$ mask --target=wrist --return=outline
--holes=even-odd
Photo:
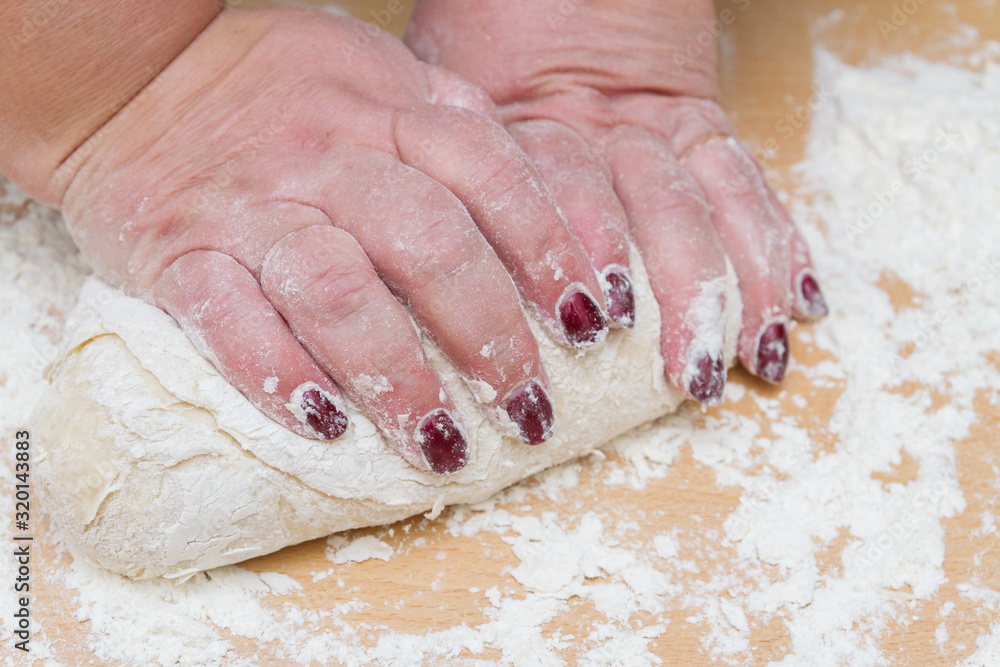
[[[49,2],[6,3],[0,7],[1,38],[5,41],[0,57],[0,170],[34,197],[49,204],[60,204],[63,188],[51,178],[61,163],[130,101],[179,55],[223,9],[218,0],[175,0],[159,3],[145,3],[134,0],[117,0],[98,3],[65,3],[53,8]]]
[[[712,98],[716,95],[714,9],[711,0],[519,0],[419,0],[406,36],[407,43],[421,59],[452,69],[486,90],[499,106],[525,102],[585,87],[609,95],[644,92]],[[696,46],[697,58],[687,52]]]

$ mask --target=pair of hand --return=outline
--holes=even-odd
[[[478,400],[504,431],[530,445],[546,441],[555,427],[549,383],[519,299],[561,344],[582,349],[600,345],[610,327],[632,327],[634,315],[628,251],[630,237],[641,253],[661,309],[663,350],[669,381],[697,400],[714,405],[722,399],[725,292],[721,288],[730,262],[739,279],[745,309],[738,356],[751,373],[780,382],[787,364],[787,317],[816,317],[826,313],[804,243],[714,102],[714,61],[662,74],[672,67],[659,26],[677,43],[712,5],[687,1],[673,4],[700,7],[695,16],[661,16],[665,3],[651,2],[639,24],[609,1],[577,5],[567,18],[556,1],[481,2],[471,8],[457,0],[423,1],[407,39],[424,63],[388,34],[372,34],[357,22],[299,10],[225,11],[145,89],[61,166],[52,178],[67,184],[61,202],[70,231],[95,270],[112,283],[165,309],[225,376],[267,415],[305,437],[336,439],[348,426],[340,391],[356,402],[411,464],[440,473],[454,472],[468,461],[468,449],[459,415],[424,354],[407,309],[474,388]],[[554,30],[547,24],[543,5],[566,21]]]

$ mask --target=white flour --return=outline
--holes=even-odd
[[[385,630],[374,648],[363,648],[349,615],[365,605],[341,590],[341,605],[317,613],[286,599],[279,608],[262,604],[269,595],[301,595],[298,582],[278,573],[255,574],[237,567],[220,568],[178,586],[166,581],[131,582],[82,562],[54,575],[79,597],[80,640],[101,660],[120,660],[128,664],[251,665],[253,660],[234,657],[232,637],[249,637],[282,654],[288,663],[407,664],[498,650],[509,665],[559,665],[562,648],[583,646],[582,664],[660,664],[651,643],[672,631],[668,608],[683,608],[690,622],[708,625],[702,646],[711,659],[729,664],[752,663],[750,632],[752,624],[774,619],[788,627],[792,644],[781,665],[880,665],[893,661],[879,646],[880,633],[891,623],[909,623],[913,599],[930,599],[944,582],[943,522],[967,505],[956,479],[955,446],[976,422],[975,398],[1000,405],[1000,372],[985,357],[1000,346],[1000,65],[983,57],[979,73],[904,57],[874,69],[853,69],[820,51],[817,78],[830,99],[815,110],[806,158],[798,169],[807,195],[788,202],[811,243],[833,313],[806,342],[838,359],[802,369],[815,386],[842,389],[829,430],[839,444],[822,448],[815,427],[779,412],[778,403],[730,385],[727,402],[750,398],[772,421],[772,436],[764,437],[759,423],[724,408],[696,429],[701,413],[692,408],[616,440],[610,447],[624,462],[609,461],[600,453],[538,476],[538,486],[518,485],[483,504],[447,510],[442,519],[453,536],[496,532],[520,563],[510,572],[521,588],[516,594],[493,587],[482,592],[483,622],[417,636]],[[87,271],[55,216],[32,204],[31,212],[16,224],[0,216],[0,352],[0,434],[22,427],[43,385],[38,372]],[[576,515],[515,511],[539,493],[556,499],[573,493],[583,468],[595,474],[596,483],[637,489],[665,475],[685,447],[715,472],[718,484],[742,486],[741,504],[725,521],[723,534],[698,534],[677,530],[638,535],[637,525],[613,511],[583,506]],[[332,564],[396,558],[401,551],[370,535],[350,542],[341,536],[329,541]],[[570,637],[542,631],[572,597],[589,601],[598,612],[586,635]],[[970,665],[1000,665],[1000,622],[968,649]],[[1000,593],[972,578],[956,582],[962,597],[1000,615]],[[878,283],[892,273],[910,285],[919,297],[898,313]],[[902,462],[904,453],[920,467],[911,482],[885,484],[871,476]],[[817,557],[840,535],[848,537],[831,573],[820,574]],[[995,536],[1000,470],[994,469],[994,496],[978,532]],[[952,648],[945,622],[954,605],[939,604],[934,646]],[[37,628],[34,657],[46,657],[45,628]],[[0,206],[17,207],[24,198],[9,186]],[[336,587],[337,566],[313,575]],[[10,582],[10,559],[0,559],[0,576]],[[10,647],[11,621],[5,613],[3,644]],[[6,585],[0,597],[4,610],[14,607]],[[935,404],[931,389],[950,400]],[[10,517],[10,498],[3,494],[3,508]]]

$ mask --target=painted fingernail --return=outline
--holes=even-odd
[[[583,291],[578,290],[566,297],[558,308],[560,318],[566,336],[569,342],[573,347],[582,348],[598,343],[606,337],[607,329],[607,323],[597,303]]]
[[[469,457],[468,445],[464,435],[450,415],[443,408],[426,415],[417,430],[415,437],[431,470],[438,474],[446,474],[458,471],[467,464]]]
[[[811,316],[818,318],[826,316],[829,312],[827,304],[815,276],[810,273],[806,273],[800,281],[800,290],[806,312]]]
[[[603,288],[608,308],[608,314],[611,320],[620,326],[626,328],[633,328],[635,323],[635,299],[631,281],[626,269],[610,269],[605,275]]]
[[[298,403],[305,421],[311,428],[326,439],[331,440],[338,438],[345,432],[349,424],[348,418],[342,411],[338,409],[328,393],[320,389],[317,385],[313,386],[302,391]]]
[[[547,394],[537,382],[532,380],[522,384],[513,390],[506,401],[505,408],[509,418],[520,428],[520,439],[528,445],[537,445],[549,439],[553,433],[555,422],[553,406]]]
[[[757,375],[768,382],[776,384],[782,381],[786,373],[789,354],[789,345],[786,327],[783,322],[773,322],[763,328],[758,341],[757,354]]]
[[[724,392],[726,376],[722,358],[706,354],[698,360],[694,373],[688,385],[689,394],[701,403],[710,406],[715,406],[721,404]]]

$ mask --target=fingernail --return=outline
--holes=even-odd
[[[307,424],[326,439],[332,440],[338,438],[346,431],[349,421],[346,415],[338,409],[326,392],[316,387],[303,392],[299,402]]]
[[[597,303],[583,291],[578,290],[565,298],[558,308],[564,331],[571,345],[578,348],[586,347],[601,341],[606,336],[607,328],[607,323]]]
[[[415,437],[431,470],[439,475],[456,472],[467,464],[469,456],[467,443],[464,435],[449,414],[444,409],[439,409],[426,416],[419,427]]]
[[[783,322],[773,322],[763,328],[758,342],[757,353],[757,375],[768,382],[776,384],[782,381],[786,372],[789,355],[789,346],[786,327]]]
[[[608,307],[609,318],[620,326],[629,329],[633,328],[635,323],[635,300],[631,281],[627,271],[623,269],[611,269],[605,275],[604,293]]]
[[[800,292],[805,311],[809,316],[817,318],[825,317],[829,312],[827,304],[821,290],[815,277],[808,269],[800,281]]]
[[[524,383],[512,391],[506,402],[505,408],[509,417],[520,428],[520,439],[528,445],[537,445],[547,440],[551,437],[555,424],[555,420],[553,406],[546,393],[538,383],[532,380]]]
[[[721,356],[716,357],[706,354],[697,361],[697,369],[688,386],[689,394],[701,403],[710,406],[715,406],[721,404],[724,392],[726,376]]]

